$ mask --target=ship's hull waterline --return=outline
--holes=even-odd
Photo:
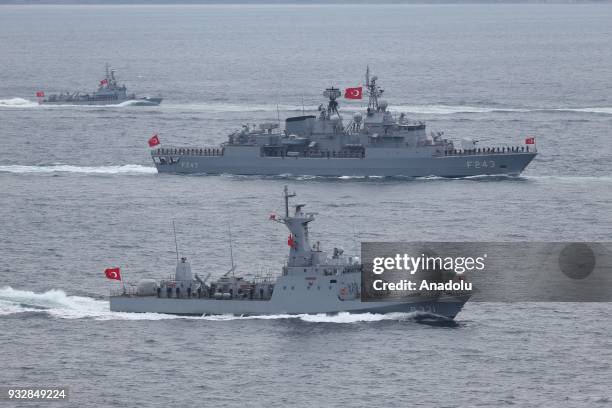
[[[449,178],[494,175],[505,175],[516,176],[520,174],[538,153],[532,152],[503,154],[505,153],[447,156],[403,158],[331,158],[259,157],[181,155],[174,156],[170,155],[153,156],[158,173],[191,174],[226,174],[249,175],[283,175],[340,176],[424,177],[433,176]],[[164,158],[160,163],[159,157]]]
[[[66,105],[68,106],[72,105],[85,106],[108,106],[117,105],[129,102],[130,106],[157,106],[161,104],[163,98],[139,98],[137,99],[111,99],[89,100],[72,100],[50,101],[45,100],[40,102],[40,105],[50,105],[57,106]]]
[[[241,316],[318,314],[359,313],[372,313],[376,314],[421,312],[452,319],[460,312],[468,297],[451,297],[435,300],[408,302],[362,302],[358,300],[351,300],[329,299],[307,305],[296,302],[279,302],[272,300],[231,300],[201,299],[197,298],[185,299],[132,296],[110,296],[110,310],[116,312],[147,313],[154,313],[191,316],[214,315],[232,315]]]

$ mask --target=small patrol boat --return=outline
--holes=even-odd
[[[443,292],[433,295],[410,297],[389,301],[377,299],[371,301],[362,299],[362,265],[359,258],[345,255],[342,249],[336,248],[329,254],[321,249],[319,242],[311,245],[309,238],[309,225],[315,218],[313,213],[304,212],[304,204],[296,204],[292,215],[289,210],[289,200],[296,194],[290,194],[285,186],[284,193],[285,216],[273,214],[268,219],[287,227],[290,233],[288,240],[289,252],[286,263],[277,277],[267,276],[250,279],[237,275],[232,261],[232,268],[217,279],[207,283],[214,271],[210,271],[204,279],[193,273],[190,264],[185,257],[178,259],[174,276],[167,280],[143,279],[138,284],[111,290],[110,299],[110,310],[118,312],[157,313],[184,315],[226,315],[335,314],[340,312],[361,313],[423,312],[429,316],[434,315],[452,320],[461,310],[470,295]]]
[[[78,92],[53,94],[46,97],[44,91],[39,91],[36,95],[41,105],[114,105],[126,102],[130,102],[131,106],[155,106],[161,104],[162,97],[137,97],[134,93],[128,95],[126,85],[118,85],[115,75],[115,70],[111,69],[107,63],[106,68],[105,78],[99,81],[98,89],[91,94]]]

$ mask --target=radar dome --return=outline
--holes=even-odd
[[[359,123],[360,123],[362,119],[362,115],[359,113],[355,113],[353,116],[353,118],[354,122]]]
[[[380,109],[384,111],[388,106],[388,104],[386,100],[381,100],[379,103],[379,105]]]

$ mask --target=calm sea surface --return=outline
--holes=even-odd
[[[281,189],[287,183],[317,216],[311,235],[325,247],[342,246],[348,253],[356,250],[359,241],[440,240],[498,241],[612,240],[612,187],[612,5],[226,6],[0,6],[0,385],[68,385],[71,389],[69,406],[412,406],[612,406],[612,346],[609,304],[510,304],[468,303],[454,327],[434,327],[416,323],[410,315],[385,317],[369,315],[175,318],[170,316],[109,313],[105,267],[120,265],[126,280],[165,276],[173,271],[175,254],[170,220],[176,219],[179,245],[197,273],[219,275],[229,269],[228,223],[232,228],[234,254],[240,273],[277,272],[286,255],[286,231],[266,221],[270,212],[281,208]],[[535,135],[540,154],[521,177],[449,180],[156,175],[145,141],[156,131],[164,144],[216,145],[241,124],[275,120],[316,108],[326,86],[359,86],[368,64],[383,86],[388,104],[456,140],[470,136],[484,143],[515,144]],[[161,107],[39,107],[34,92],[93,91],[109,62],[121,81],[139,95],[164,95]],[[341,102],[347,118],[362,104]]]

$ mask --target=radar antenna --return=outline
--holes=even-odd
[[[327,110],[328,118],[334,113],[340,117],[340,114],[338,110],[339,105],[336,99],[341,96],[341,92],[339,89],[332,86],[332,87],[328,88],[324,91],[323,96],[329,99]]]

